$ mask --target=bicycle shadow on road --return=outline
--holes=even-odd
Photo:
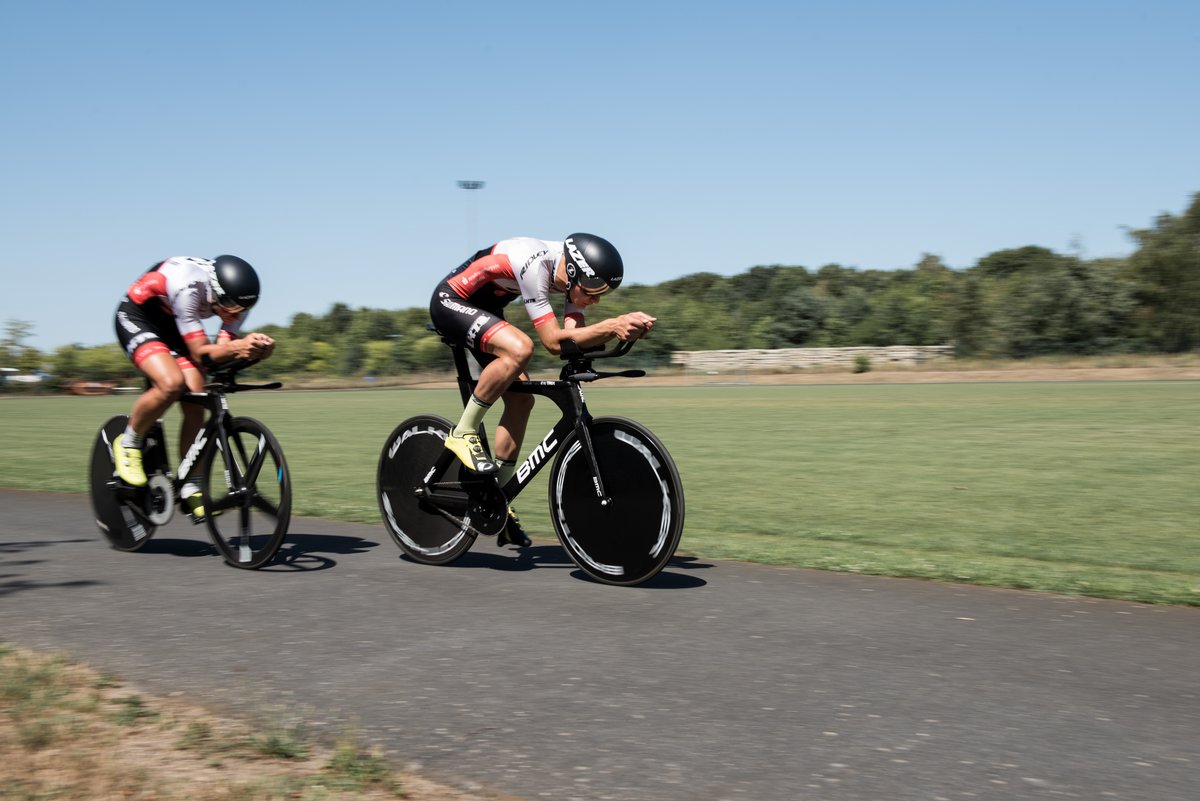
[[[331,556],[363,553],[378,546],[378,542],[352,536],[316,533],[289,533],[272,561],[258,569],[259,572],[308,572],[330,569],[339,563]],[[163,554],[182,557],[212,557],[217,555],[216,549],[209,541],[164,537],[155,537],[136,553],[141,554]]]
[[[530,547],[517,549],[509,548],[501,549],[493,547],[468,552],[455,561],[445,566],[450,568],[483,569],[512,572],[519,572],[537,569],[570,569],[572,577],[582,581],[597,583],[578,568],[559,544],[536,544]],[[688,556],[674,556],[657,576],[637,586],[652,589],[690,589],[704,586],[708,583],[696,575],[684,575],[682,571],[710,568],[712,565]],[[408,563],[417,563],[402,553],[399,557]]]
[[[307,572],[330,569],[339,563],[328,555],[337,555],[341,556],[363,553],[379,546],[378,542],[354,536],[313,533],[289,533],[274,560],[259,570],[274,571],[292,571]]]
[[[79,588],[101,585],[103,581],[95,580],[44,581],[25,578],[24,568],[29,568],[44,564],[49,560],[36,558],[10,559],[0,559],[0,597],[14,594],[22,591],[59,588]],[[68,539],[66,540],[31,540],[0,543],[0,556],[15,555],[63,544],[87,543],[89,539]]]

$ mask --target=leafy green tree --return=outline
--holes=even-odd
[[[304,368],[306,372],[318,375],[328,376],[333,374],[337,356],[336,348],[332,344],[322,341],[312,342],[312,357]]]
[[[58,347],[50,358],[50,368],[52,373],[61,379],[68,380],[83,377],[80,368],[80,357],[84,348],[76,343]]]
[[[116,343],[82,349],[76,356],[76,361],[79,378],[87,380],[111,380],[139,386],[142,380],[140,373],[126,356],[124,350]]]
[[[321,341],[326,339],[331,333],[323,318],[318,318],[311,314],[304,312],[299,312],[292,317],[288,330],[288,336],[303,338],[313,341]]]
[[[778,311],[771,328],[772,347],[784,348],[808,346],[822,328],[829,314],[828,303],[803,285],[796,285],[786,294],[781,297],[777,305]]]
[[[329,311],[325,316],[325,320],[329,333],[333,335],[342,334],[348,329],[354,318],[354,312],[345,303],[337,302],[332,305]]]
[[[1200,193],[1196,193],[1188,209],[1180,216],[1164,214],[1157,219],[1153,228],[1131,232],[1140,247],[1129,259],[1127,274],[1135,286],[1140,307],[1136,315],[1135,334],[1152,347],[1169,352],[1180,352],[1200,347]]]
[[[384,376],[394,375],[399,372],[395,357],[396,353],[396,342],[392,340],[373,340],[366,343],[364,347],[364,356],[362,364],[362,370],[365,375]]]

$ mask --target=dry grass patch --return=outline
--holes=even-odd
[[[76,798],[91,801],[225,801],[468,801],[467,795],[416,776],[396,774],[379,754],[364,747],[355,735],[346,734],[332,747],[317,746],[305,739],[299,726],[285,725],[265,730],[220,718],[178,699],[151,698],[137,693],[118,680],[59,657],[0,644],[0,798],[4,801],[65,801]]]

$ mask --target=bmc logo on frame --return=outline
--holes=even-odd
[[[530,455],[519,467],[517,471],[518,482],[522,484],[532,475],[533,470],[558,446],[558,439],[551,440],[554,434],[553,430],[545,436],[542,442],[538,444]]]

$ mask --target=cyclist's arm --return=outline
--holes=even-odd
[[[553,354],[557,355],[561,354],[561,341],[568,339],[573,340],[582,348],[596,347],[616,337],[622,341],[640,338],[651,328],[655,319],[641,312],[632,312],[615,318],[606,319],[590,325],[580,325],[578,317],[568,316],[564,326],[560,326],[556,318],[551,317],[536,327],[536,331],[544,347]]]
[[[273,352],[274,340],[265,334],[251,333],[242,338],[235,339],[219,336],[216,342],[210,342],[206,334],[202,333],[185,338],[191,358],[197,364],[202,364],[205,356],[218,364],[238,359],[266,358]]]
[[[236,315],[221,315],[223,324],[217,335],[215,342],[211,342],[202,325],[202,318],[211,315],[212,308],[207,306],[206,297],[193,289],[192,292],[182,293],[175,304],[176,322],[193,362],[203,365],[205,357],[218,364],[236,359],[267,358],[273,350],[274,340],[267,335],[254,333],[238,338],[237,333],[246,315],[245,311]]]

